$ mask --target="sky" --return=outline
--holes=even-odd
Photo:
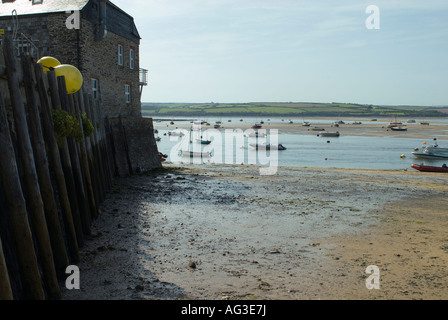
[[[141,37],[140,50],[140,67],[149,70],[149,84],[143,89],[142,102],[197,102],[234,103],[257,102],[340,102],[383,105],[414,105],[431,106],[448,105],[448,0],[194,0],[111,0],[115,4],[133,17]],[[376,10],[365,10],[373,4]]]

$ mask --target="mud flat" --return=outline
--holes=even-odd
[[[168,163],[163,171],[124,178],[116,181],[113,192],[109,195],[101,209],[102,213],[93,225],[91,238],[82,249],[80,290],[64,290],[64,299],[118,299],[122,300],[161,299],[267,299],[303,300],[313,299],[448,299],[448,264],[447,207],[448,175],[416,172],[301,168],[280,168],[274,176],[260,176],[258,167],[235,165],[184,165],[180,168]],[[380,289],[366,289],[366,268],[375,264],[380,272]]]

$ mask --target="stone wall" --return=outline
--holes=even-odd
[[[155,169],[162,167],[161,160],[158,155],[156,142],[154,136],[154,131],[152,118],[144,118],[140,117],[134,118],[126,117],[128,118],[112,118],[109,122],[110,126],[108,130],[111,135],[110,139],[112,146],[112,151],[114,154],[116,174],[121,176],[143,172]]]

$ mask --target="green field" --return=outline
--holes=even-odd
[[[447,116],[446,111],[448,107],[442,108],[438,108],[421,106],[383,106],[348,103],[341,103],[337,102],[329,103],[295,102],[275,102],[271,103],[265,102],[240,103],[152,103],[142,102],[142,115],[154,117],[159,116],[264,116],[340,116],[351,116],[355,117],[366,116],[372,117],[391,116],[407,116],[432,117]]]

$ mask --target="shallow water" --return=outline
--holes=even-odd
[[[163,139],[157,143],[159,151],[168,155],[168,161],[176,163],[195,163],[258,164],[274,167],[281,166],[332,168],[374,169],[399,170],[407,169],[414,163],[440,166],[448,160],[432,160],[415,158],[412,153],[416,147],[420,148],[426,140],[421,139],[386,136],[358,136],[342,135],[338,137],[319,137],[318,132],[298,133],[285,133],[271,129],[263,129],[268,138],[255,138],[247,137],[248,131],[221,130],[210,128],[202,131],[202,137],[213,141],[208,145],[201,145],[195,140],[200,138],[200,133],[195,131],[191,132],[184,130],[185,137],[170,136],[166,133],[173,130],[159,129],[158,135]],[[260,143],[265,141],[275,144],[280,143],[288,149],[276,151],[256,150],[251,147],[251,143]],[[179,150],[210,151],[213,156],[204,158],[196,157],[191,158],[179,155]]]

